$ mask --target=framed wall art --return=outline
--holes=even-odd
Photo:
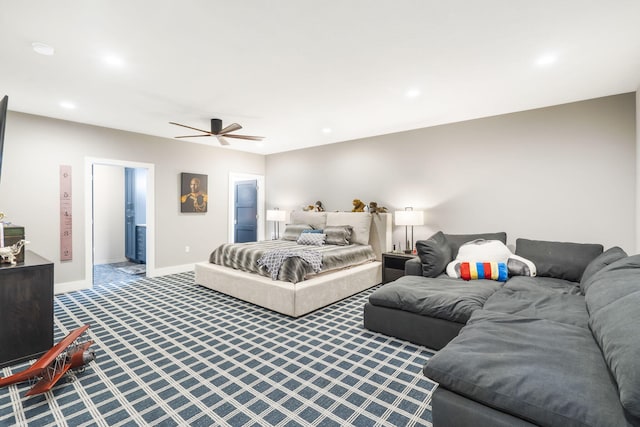
[[[186,173],[181,173],[181,191],[180,196],[181,212],[186,213],[198,213],[207,212],[208,204],[208,181],[207,183],[208,176],[204,174]]]

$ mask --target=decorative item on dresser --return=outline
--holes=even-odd
[[[395,211],[395,224],[398,226],[405,226],[405,240],[406,244],[405,253],[408,254],[412,253],[414,244],[413,227],[417,225],[424,225],[424,216],[423,211],[414,211],[412,207],[406,207],[404,211]],[[408,240],[408,229],[409,225],[411,228],[411,241]]]

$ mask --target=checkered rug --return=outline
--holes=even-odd
[[[71,382],[62,381],[49,393],[28,398],[23,397],[30,385],[24,384],[0,389],[0,425],[57,426],[209,426],[213,425],[228,426],[431,426],[431,393],[435,385],[422,375],[421,367],[432,354],[425,348],[362,329],[363,305],[373,288],[296,320],[196,285],[191,272],[157,278],[101,285],[89,290],[60,295],[55,298],[55,341],[80,325],[89,323],[97,360]],[[0,370],[3,377],[29,366],[24,364]]]

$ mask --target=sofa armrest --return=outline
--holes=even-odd
[[[417,257],[407,261],[405,264],[405,275],[423,276],[422,264],[420,260],[421,259]]]

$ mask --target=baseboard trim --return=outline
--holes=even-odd
[[[54,294],[59,294],[66,293],[74,291],[88,289],[92,288],[92,283],[85,280],[80,280],[82,281],[78,281],[58,283],[54,285]]]
[[[186,264],[167,267],[159,268],[146,272],[146,277],[157,277],[166,275],[175,274],[192,271],[194,270],[195,263],[189,263],[191,264]],[[60,294],[80,290],[89,289],[93,287],[92,283],[86,280],[58,283],[54,284],[54,294]]]
[[[193,271],[195,267],[195,263],[189,263],[191,264],[186,264],[167,267],[160,268],[156,268],[150,271],[147,271],[147,277],[157,277],[166,275],[175,274],[191,271]]]

